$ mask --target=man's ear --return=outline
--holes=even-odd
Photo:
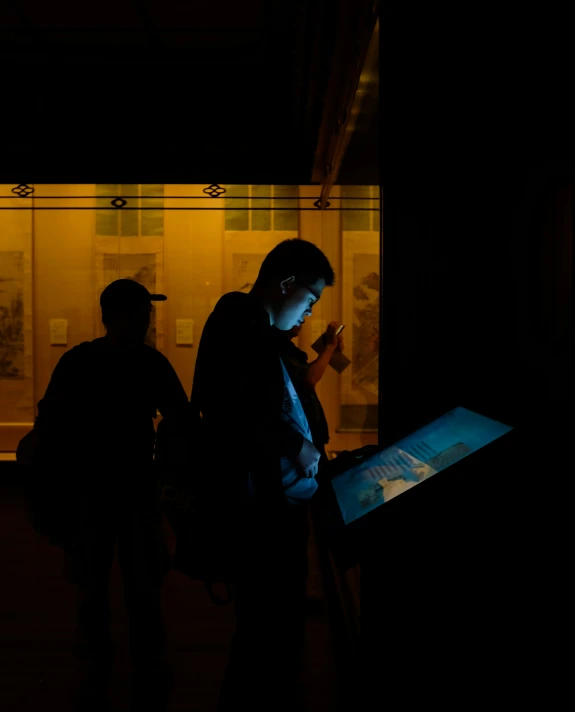
[[[290,289],[294,287],[295,281],[295,276],[291,276],[280,283],[280,286],[282,294],[287,294]]]

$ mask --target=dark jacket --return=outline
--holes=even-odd
[[[281,419],[284,383],[277,341],[274,337],[267,312],[251,295],[235,292],[222,296],[206,323],[200,342],[196,365],[191,404],[201,412],[213,465],[214,474],[240,495],[252,492],[256,502],[283,505],[280,460],[283,455],[295,459],[300,452],[304,438]]]
[[[276,329],[275,334],[279,344],[280,354],[300,399],[312,433],[313,442],[316,447],[325,457],[325,446],[329,441],[329,429],[323,408],[314,387],[306,381],[309,366],[307,353],[297,347],[285,333]]]
[[[156,506],[157,486],[153,459],[155,434],[153,421],[159,410],[165,419],[176,420],[187,416],[189,405],[185,391],[168,359],[159,352],[144,344],[128,348],[110,346],[104,338],[81,344],[64,353],[55,368],[44,396],[38,403],[38,413],[33,434],[38,440],[31,464],[25,470],[26,487],[34,524],[38,531],[51,537],[54,543],[70,549],[94,514],[100,519],[109,519],[112,510]]]
[[[151,464],[153,460],[155,434],[153,421],[159,409],[163,417],[174,418],[188,409],[188,399],[176,373],[166,357],[158,351],[144,344],[121,348],[110,345],[101,337],[90,342],[84,342],[63,354],[55,368],[45,394],[38,404],[38,416],[35,424],[45,461],[64,466],[110,468]]]

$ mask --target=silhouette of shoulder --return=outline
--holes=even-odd
[[[123,357],[135,359],[146,362],[152,367],[172,367],[166,356],[156,349],[144,343],[129,347],[116,347],[107,343],[104,337],[100,337],[90,341],[85,341],[73,347],[62,355],[59,362],[63,362],[67,364],[71,364],[86,358],[108,355],[119,358]]]
[[[241,292],[231,292],[222,296],[217,302],[212,315],[218,318],[235,318],[233,317],[245,318],[249,312],[253,305],[254,301],[249,295]]]
[[[269,317],[266,311],[252,295],[240,292],[231,292],[224,295],[220,298],[208,320],[211,325],[216,323],[220,325],[226,325],[229,330],[241,332],[243,328],[257,327],[261,326],[265,328],[269,327]]]
[[[50,392],[63,392],[64,388],[73,398],[76,386],[83,386],[92,391],[123,381],[126,385],[129,382],[135,385],[144,381],[160,384],[167,383],[176,388],[173,384],[180,381],[167,357],[156,349],[144,343],[129,347],[117,347],[108,343],[101,337],[90,341],[85,341],[73,347],[61,356],[52,375]]]

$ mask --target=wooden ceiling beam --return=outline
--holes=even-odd
[[[361,74],[365,70],[367,57],[377,57],[379,4],[378,0],[342,0],[339,9],[337,36],[325,102],[325,106],[316,149],[312,174],[312,182],[322,184],[321,200],[325,205],[331,188],[337,178],[337,174],[355,121],[361,96],[358,92]]]

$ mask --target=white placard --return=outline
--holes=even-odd
[[[49,319],[50,329],[50,341],[51,345],[67,345],[67,331],[68,323],[67,319]]]
[[[316,319],[311,319],[311,342],[314,343],[325,333],[327,326],[326,320]]]
[[[193,331],[194,323],[193,319],[176,319],[176,345],[194,345],[194,335]]]

